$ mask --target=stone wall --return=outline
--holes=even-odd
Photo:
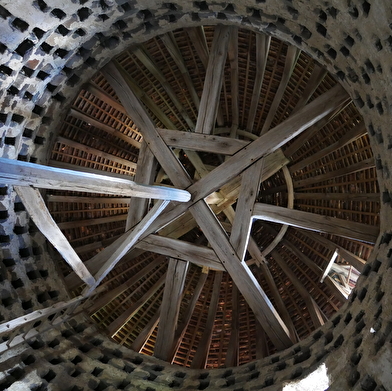
[[[351,95],[364,118],[370,135],[378,172],[382,199],[381,234],[370,263],[366,267],[355,292],[342,311],[311,337],[285,352],[239,368],[211,371],[193,371],[171,367],[154,359],[140,356],[119,347],[100,335],[82,319],[59,330],[15,348],[0,358],[0,390],[91,390],[138,389],[142,390],[181,389],[280,390],[285,382],[305,376],[325,361],[331,378],[333,390],[392,390],[391,358],[392,272],[392,187],[390,172],[392,165],[391,95],[392,69],[392,8],[387,0],[372,2],[364,0],[307,1],[301,0],[244,0],[232,2],[123,0],[26,1],[14,0],[0,4],[0,128],[1,134],[0,155],[13,159],[44,163],[63,113],[81,86],[98,69],[129,45],[146,40],[159,33],[180,27],[206,23],[230,23],[275,35],[298,46],[315,58],[337,77]],[[47,252],[41,235],[37,232],[12,189],[2,186],[0,190],[0,206],[2,259],[0,266],[1,322],[65,298],[65,291]]]

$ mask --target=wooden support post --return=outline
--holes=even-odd
[[[154,349],[154,356],[163,360],[168,361],[170,358],[173,348],[175,333],[181,301],[182,292],[189,264],[186,262],[174,259],[170,259],[166,278],[161,308],[161,313],[157,337]]]

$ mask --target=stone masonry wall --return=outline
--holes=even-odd
[[[298,46],[315,58],[337,77],[353,98],[365,121],[370,135],[378,172],[382,201],[381,234],[371,260],[366,267],[356,290],[343,310],[312,336],[287,351],[238,368],[210,371],[193,371],[173,367],[151,358],[141,356],[119,347],[102,336],[83,319],[16,348],[0,358],[0,390],[111,390],[122,389],[147,391],[173,389],[280,390],[285,382],[301,378],[325,362],[332,382],[330,390],[392,390],[392,283],[392,185],[391,181],[392,153],[391,105],[392,59],[392,8],[388,0],[244,0],[229,2],[218,1],[86,0],[73,1],[15,0],[0,2],[0,155],[13,159],[44,163],[62,116],[71,101],[84,82],[97,70],[132,43],[146,40],[157,34],[180,27],[208,23],[236,24],[252,29],[269,33]],[[0,265],[0,322],[66,298],[65,293],[41,236],[34,227],[12,189],[4,186],[0,188],[0,246],[2,250]]]

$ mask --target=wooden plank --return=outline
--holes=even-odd
[[[134,303],[131,304],[129,308],[120,315],[117,319],[107,326],[107,334],[112,337],[129,321],[148,300],[157,292],[164,283],[166,276],[165,272],[157,281],[148,291],[143,294],[143,296]]]
[[[200,102],[199,112],[196,124],[195,131],[197,133],[211,134],[215,123],[220,100],[220,93],[222,85],[223,76],[231,28],[229,26],[217,25],[215,29],[214,37],[209,57],[204,83],[203,90]]]
[[[165,361],[169,360],[172,352],[181,301],[181,298],[189,263],[179,260],[173,259],[169,259],[169,263],[161,307],[161,313],[156,342],[154,348],[154,356]]]
[[[230,238],[230,242],[235,249],[240,260],[243,262],[248,244],[252,222],[252,218],[253,206],[259,193],[259,189],[262,172],[263,171],[264,159],[261,159],[248,168],[242,175],[241,187],[237,203],[235,216],[232,225],[232,230]]]
[[[253,214],[254,218],[293,226],[314,231],[327,233],[352,239],[371,243],[375,243],[379,233],[379,228],[375,226],[371,226],[364,224],[312,213],[298,210],[293,210],[273,205],[256,203],[254,207]]]
[[[272,304],[246,264],[240,261],[234,249],[230,244],[227,236],[216,217],[210,210],[204,201],[200,201],[191,207],[192,214],[205,235],[214,251],[253,311],[256,317],[264,326],[265,331],[269,336],[271,340],[278,349],[283,349],[292,345],[287,328],[274,308]]]
[[[141,279],[149,274],[152,270],[165,261],[165,257],[158,257],[151,262],[138,272],[122,284],[115,287],[116,288],[111,289],[103,295],[98,298],[91,304],[86,308],[86,312],[91,315],[109,303],[128,289]]]
[[[169,202],[170,201],[158,201],[142,220],[142,221],[131,230],[127,232],[124,238],[123,237],[118,246],[118,247],[113,246],[119,242],[117,240],[111,245],[107,247],[97,255],[97,258],[104,259],[106,260],[100,269],[94,276],[96,281],[93,286],[85,288],[82,295],[90,295],[93,290],[97,287],[106,276],[115,266],[121,259],[135,244],[146,230],[156,218],[164,209]],[[110,251],[114,247],[114,252]],[[109,258],[105,258],[108,254]]]
[[[260,98],[261,89],[262,87],[267,60],[271,40],[271,36],[264,34],[258,33],[260,34],[256,34],[256,74],[254,82],[250,108],[249,109],[247,124],[246,128],[248,131],[252,131],[254,124],[255,119]]]
[[[324,324],[317,305],[313,300],[308,290],[300,281],[296,275],[277,251],[275,249],[270,253],[275,261],[283,271],[291,282],[297,291],[301,296],[307,305],[308,310],[315,328],[316,329]]]
[[[146,143],[142,143],[139,154],[135,179],[136,182],[143,185],[149,185],[153,184],[154,177],[156,166],[156,161],[154,156],[151,151],[148,147]],[[131,200],[126,224],[126,231],[128,230],[138,223],[143,218],[146,213],[149,201],[148,199],[138,198],[133,197]]]
[[[294,181],[294,186],[297,190],[297,188],[303,188],[309,186],[313,184],[318,183],[343,176],[352,174],[363,170],[370,169],[375,167],[375,161],[373,156],[372,158],[366,159],[360,162],[349,165],[346,167],[320,175],[301,180]]]
[[[174,358],[182,340],[188,327],[190,321],[198,300],[203,288],[207,278],[208,273],[201,272],[201,274],[197,284],[193,292],[191,300],[189,304],[186,309],[184,316],[182,318],[182,322],[178,326],[175,335],[173,343],[173,348],[171,356],[168,361],[172,363],[173,359]]]
[[[95,282],[94,278],[85,266],[68,241],[56,223],[51,216],[39,191],[39,190],[29,187],[23,187],[15,186],[14,188],[24,205],[27,211],[37,227],[41,232],[50,242],[62,256],[72,269],[88,286],[92,286]]]
[[[320,283],[323,283],[325,279],[328,275],[332,267],[332,266],[336,259],[339,254],[339,253],[338,249],[336,249],[326,267],[322,276],[320,280]]]
[[[104,131],[109,134],[114,136],[119,139],[120,139],[137,148],[140,148],[141,142],[125,134],[116,129],[97,120],[97,119],[79,111],[71,108],[68,114],[73,117],[81,120],[95,127]]]
[[[131,168],[136,170],[137,164],[126,159],[120,158],[116,156],[85,145],[62,137],[57,137],[56,142],[62,144],[64,144],[70,147],[86,153],[94,155],[102,158]]]
[[[90,226],[95,225],[107,224],[109,223],[125,221],[127,219],[127,215],[125,214],[117,214],[119,215],[114,215],[100,218],[80,220],[76,220],[67,222],[61,222],[57,224],[60,229],[63,230],[71,229]]]
[[[196,265],[208,267],[217,270],[224,270],[214,251],[208,247],[195,244],[181,240],[170,238],[158,235],[151,234],[135,245],[137,248],[153,252],[173,258],[179,259],[196,264]]]
[[[238,366],[239,362],[239,309],[239,292],[237,287],[233,283],[232,288],[232,293],[231,302],[232,306],[231,321],[231,332],[225,360],[225,367],[231,367]]]
[[[261,130],[260,135],[267,133],[275,116],[282,99],[288,83],[295,67],[296,63],[301,51],[294,46],[288,45],[287,51],[283,73],[280,83],[270,107],[267,117],[265,121]]]
[[[211,342],[212,335],[215,318],[218,305],[222,278],[223,272],[215,272],[215,274],[212,293],[208,308],[208,312],[206,324],[201,338],[195,354],[191,364],[191,368],[198,369],[204,369],[207,362],[208,354]]]
[[[159,186],[153,186],[139,185],[132,181],[123,179],[119,179],[103,175],[90,174],[76,171],[68,170],[8,159],[0,158],[0,164],[2,169],[0,176],[2,183],[20,186],[31,186],[40,188],[66,190],[105,194],[110,194],[124,196],[133,196],[169,200],[174,200],[182,202],[189,200],[190,195],[187,191]]]
[[[249,144],[250,142],[242,140],[225,137],[220,136],[189,132],[164,129],[156,129],[167,145],[172,147],[203,152],[213,153],[225,155],[232,155],[236,153],[241,149]]]

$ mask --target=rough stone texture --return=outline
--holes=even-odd
[[[298,46],[315,58],[337,77],[351,95],[364,118],[369,132],[376,161],[382,198],[381,234],[372,256],[349,303],[321,329],[306,340],[284,352],[239,368],[208,371],[194,371],[172,367],[154,359],[139,356],[112,343],[85,322],[66,325],[3,355],[0,360],[0,390],[143,390],[147,391],[176,389],[281,390],[284,383],[305,376],[325,361],[332,383],[331,390],[392,390],[391,316],[392,312],[392,224],[391,140],[392,26],[392,8],[388,0],[373,2],[362,0],[264,0],[227,2],[203,1],[177,1],[167,2],[144,0],[66,1],[14,0],[3,1],[0,10],[1,33],[0,38],[0,154],[9,158],[44,163],[61,116],[80,87],[93,73],[130,44],[146,40],[157,34],[179,27],[203,23],[229,23],[269,33]],[[40,307],[45,307],[65,296],[40,234],[35,231],[20,203],[10,188],[2,187],[0,191],[1,246],[2,252],[0,298],[2,302],[0,320],[6,320]]]

